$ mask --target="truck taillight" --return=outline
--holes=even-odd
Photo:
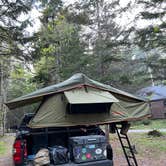
[[[13,157],[14,163],[19,164],[21,164],[23,162],[23,158],[27,157],[27,147],[26,149],[27,145],[26,147],[26,141],[24,140],[16,140],[13,146]]]
[[[13,159],[16,164],[20,164],[22,161],[22,155],[21,144],[21,140],[16,140],[13,146]]]

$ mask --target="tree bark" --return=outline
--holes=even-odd
[[[1,122],[0,126],[2,129],[2,135],[6,134],[5,133],[6,125],[6,121],[7,107],[3,104],[6,102],[7,98],[7,74],[5,70],[3,69],[5,68],[4,65],[4,61],[2,58],[0,65],[0,100],[1,98],[0,102],[0,106]]]

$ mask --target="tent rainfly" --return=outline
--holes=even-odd
[[[40,101],[42,101],[33,119],[29,122],[29,127],[33,128],[50,127],[56,127],[71,126],[82,125],[105,124],[114,122],[129,121],[139,120],[150,116],[150,111],[148,102],[144,100],[126,92],[119,90],[108,85],[103,84],[93,80],[89,78],[83,74],[79,73],[74,75],[67,80],[58,84],[46,87],[24,96],[15,99],[6,103],[9,108],[12,109],[30,104]]]

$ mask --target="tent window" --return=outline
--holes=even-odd
[[[110,108],[112,104],[113,103],[101,103],[85,104],[69,104],[68,102],[67,107],[67,112],[70,114],[81,114],[86,113],[86,114],[90,113],[88,114],[97,113],[104,113],[109,112]]]

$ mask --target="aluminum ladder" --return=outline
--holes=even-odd
[[[117,125],[115,125],[115,129],[116,131],[121,145],[126,159],[128,164],[128,166],[138,166],[138,164],[134,153],[133,148],[131,144],[128,136],[127,133],[121,133],[121,127],[117,127]]]

